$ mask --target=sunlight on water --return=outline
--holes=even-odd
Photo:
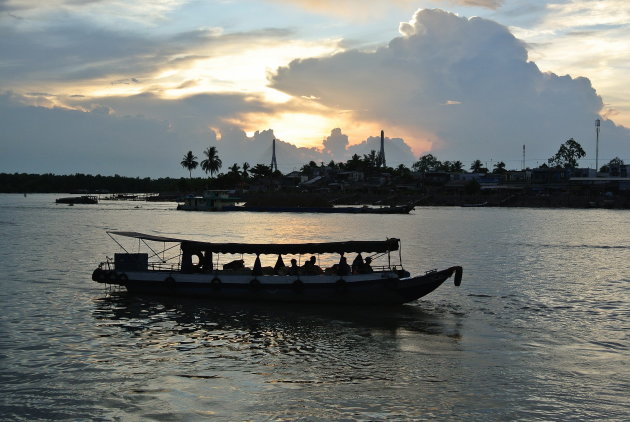
[[[55,206],[53,195],[0,195],[0,233],[3,237],[0,330],[0,378],[3,400],[0,413],[7,420],[63,419],[72,420],[432,420],[627,420],[628,352],[630,225],[626,211],[468,208],[419,208],[411,215],[341,215],[177,212],[172,204],[102,201],[99,205]],[[89,279],[98,262],[118,251],[105,230],[124,230],[224,242],[281,243],[401,238],[404,267],[413,273],[457,265],[465,267],[462,287],[455,288],[450,280],[424,299],[402,307],[378,308],[207,303],[191,299],[140,298],[104,289]]]

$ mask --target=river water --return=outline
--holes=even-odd
[[[55,195],[0,195],[0,306],[0,419],[14,421],[51,420],[261,421],[302,420],[306,421],[527,420],[630,420],[630,321],[630,221],[628,211],[484,208],[418,208],[410,215],[336,215],[251,213],[201,213],[176,211],[173,204],[102,201],[97,205],[54,205]],[[458,265],[464,266],[463,283],[458,289],[450,279],[436,291],[414,303],[394,308],[263,305],[129,297],[90,281],[91,273],[99,262],[119,251],[105,230],[127,230],[237,242],[291,242],[401,238],[404,267],[412,273]]]

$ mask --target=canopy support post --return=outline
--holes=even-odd
[[[107,231],[108,236],[117,244],[118,244],[119,247],[125,251],[125,253],[129,253],[112,235],[108,232]]]

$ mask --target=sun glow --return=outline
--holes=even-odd
[[[296,112],[287,112],[270,116],[266,114],[256,114],[254,113],[246,115],[240,120],[231,122],[242,127],[250,137],[256,131],[262,128],[268,128],[273,129],[275,136],[282,141],[291,143],[299,147],[318,148],[322,147],[322,139],[335,127],[335,120],[321,114],[316,114]]]
[[[290,97],[268,87],[268,76],[278,68],[287,64],[296,57],[312,57],[330,54],[338,49],[337,40],[330,40],[324,43],[292,42],[280,45],[259,45],[254,47],[233,52],[221,52],[222,54],[196,60],[177,70],[162,70],[160,81],[165,87],[162,95],[167,98],[175,98],[202,93],[251,93],[262,94],[265,100],[272,102],[286,102]]]
[[[188,60],[173,60],[151,73],[131,78],[123,74],[111,74],[106,77],[78,82],[56,84],[55,91],[97,99],[104,97],[122,97],[150,93],[164,99],[177,99],[200,94],[252,94],[271,104],[285,103],[291,100],[290,96],[268,87],[268,76],[279,67],[284,66],[297,57],[313,57],[331,54],[338,50],[338,40],[327,40],[323,42],[291,41],[273,44],[269,41],[252,46],[232,46],[232,48],[218,51],[195,51],[189,53],[199,58]],[[47,86],[42,92],[50,91],[51,87]]]

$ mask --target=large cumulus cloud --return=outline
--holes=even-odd
[[[351,50],[329,57],[293,61],[289,66],[279,69],[272,79],[272,86],[292,95],[316,98],[324,105],[352,111],[357,119],[380,122],[404,129],[415,136],[406,142],[417,145],[424,139],[432,142],[431,150],[443,159],[470,161],[476,159],[510,161],[516,168],[521,159],[522,145],[527,145],[529,165],[534,165],[555,153],[562,142],[572,137],[583,143],[588,154],[594,156],[593,123],[602,109],[603,103],[588,79],[541,72],[534,62],[528,61],[527,46],[513,36],[506,26],[481,18],[464,18],[439,10],[419,10],[411,21],[400,25],[401,36],[394,39],[386,46],[371,52]],[[603,130],[609,134],[610,142],[600,147],[600,157],[630,155],[630,133],[606,120]]]

